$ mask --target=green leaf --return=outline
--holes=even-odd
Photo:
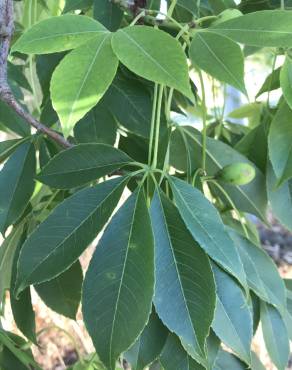
[[[257,98],[262,94],[266,92],[274,90],[280,88],[280,75],[281,67],[279,67],[272,71],[272,73],[267,77],[257,94],[256,97]]]
[[[237,279],[243,287],[246,287],[246,279],[242,264],[239,257],[238,253],[232,240],[228,234],[217,210],[200,191],[183,181],[176,178],[172,177],[170,183],[174,198],[179,211],[186,225],[193,237],[211,258],[219,264]]]
[[[104,25],[107,29],[111,31],[115,31],[120,27],[123,17],[124,13],[122,9],[116,4],[107,0],[94,0],[93,9],[93,14],[95,19]]]
[[[218,24],[210,28],[210,31],[215,32],[228,37],[238,42],[249,45],[267,47],[292,47],[292,13],[282,10],[272,10],[274,11],[265,10],[250,13]]]
[[[217,301],[215,315],[212,327],[218,337],[242,359],[249,365],[251,362],[251,356],[250,349],[253,333],[252,316],[243,292],[229,274],[225,273],[214,264],[212,265],[217,289]]]
[[[289,57],[286,57],[285,61],[281,69],[280,76],[280,83],[282,91],[286,101],[291,109],[292,109],[292,62]]]
[[[7,128],[9,130],[21,136],[26,136],[30,135],[30,128],[28,124],[21,118],[17,115],[15,111],[5,103],[1,101],[0,102],[0,126],[3,131]]]
[[[153,238],[149,216],[142,189],[140,188],[133,193],[123,206],[117,212],[106,229],[96,249],[87,271],[83,287],[82,303],[84,320],[88,331],[92,339],[99,357],[106,367],[110,370],[114,370],[116,361],[119,355],[132,345],[147,323],[150,314],[154,285],[154,263]]]
[[[116,73],[118,65],[118,60],[113,53],[111,45],[111,34],[105,34],[101,37],[98,37],[90,40],[67,55],[64,58],[54,71],[51,82],[51,93],[52,103],[60,119],[63,131],[65,136],[69,135],[75,123],[81,119],[90,109],[94,107],[101,98],[111,83]]]
[[[112,43],[114,51],[117,56],[122,63],[133,72],[147,79],[176,89],[184,94],[191,99],[193,99],[193,95],[190,88],[188,73],[187,59],[178,41],[166,33],[160,30],[145,26],[134,26],[121,29],[115,33],[112,39]]]
[[[80,144],[61,152],[52,158],[52,159],[42,170],[38,176],[38,180],[52,187],[61,189],[72,188],[83,185],[97,179],[114,171],[127,164],[131,163],[133,160],[120,150],[105,144],[87,143],[89,144]]]
[[[27,287],[20,295],[16,300],[14,289],[16,281],[17,271],[17,265],[21,249],[26,236],[26,231],[21,236],[17,246],[13,257],[12,272],[11,276],[10,297],[10,302],[14,320],[19,330],[31,341],[36,344],[37,342],[36,334],[35,315],[32,304],[31,299],[30,287]]]
[[[267,190],[268,198],[273,214],[281,223],[283,225],[292,232],[292,181],[290,180],[283,183],[280,187],[276,187],[277,183],[277,179],[274,171],[270,162],[269,161],[267,168],[266,181],[267,179]]]
[[[244,267],[249,287],[262,299],[282,309],[286,305],[285,288],[283,281],[278,272],[277,268],[271,259],[264,250],[257,246],[247,239],[230,229],[229,228],[229,233],[237,247]]]
[[[280,313],[272,306],[261,301],[261,319],[263,334],[267,350],[273,362],[276,366],[278,370],[285,370],[288,362],[290,349],[289,348],[289,342],[287,330]]]
[[[54,311],[62,315],[75,320],[81,298],[81,290],[83,279],[83,275],[81,266],[79,261],[76,261],[70,268],[59,275],[55,278],[49,281],[34,286],[34,287],[38,294],[48,307]]]
[[[93,109],[89,112],[75,125],[74,130],[74,135],[78,143],[101,143],[114,145],[116,138],[117,124],[115,119],[108,108],[105,104],[98,103]]]
[[[220,184],[228,194],[237,208],[242,211],[254,214],[264,220],[266,219],[266,211],[267,203],[265,187],[265,179],[262,173],[256,167],[256,178],[250,183],[243,186],[236,186],[220,183]],[[226,144],[218,140],[207,138],[206,155],[206,169],[209,176],[213,176],[224,167],[232,163],[241,162],[245,162],[255,166],[248,159]],[[185,134],[192,163],[192,171],[201,167],[202,159],[202,142],[201,135],[191,127],[187,127],[182,129]],[[178,169],[185,170],[186,157],[183,140],[180,131],[176,130],[172,135],[171,152],[171,163]],[[223,195],[219,194],[223,201],[230,205]],[[211,189],[217,194],[216,189]]]
[[[10,225],[17,221],[25,209],[34,190],[34,180],[36,164],[34,146],[30,143],[22,143],[5,164],[0,173],[0,232],[4,232],[7,228]]]
[[[107,105],[112,113],[120,124],[130,131],[142,137],[149,137],[152,111],[152,107],[151,96],[143,84],[136,80],[126,78],[119,74],[114,80],[104,97],[104,101]]]
[[[247,370],[247,368],[245,364],[232,354],[221,349],[218,355],[214,366],[212,370]]]
[[[207,336],[206,345],[207,358],[208,364],[208,368],[211,369],[213,368],[215,362],[218,355],[218,352],[220,348],[221,341],[217,336],[211,328],[210,331],[208,338]]]
[[[11,278],[13,261],[15,252],[23,232],[23,225],[21,222],[19,225],[15,226],[11,232],[1,245],[0,250],[0,302],[6,290],[10,289],[11,283]]]
[[[281,185],[285,180],[289,179],[292,175],[291,167],[292,161],[292,144],[291,146],[292,138],[292,111],[286,102],[282,101],[272,121],[270,128],[268,140],[269,150],[269,156],[276,176],[279,180],[277,185]]]
[[[193,63],[206,72],[220,81],[224,82],[235,87],[246,95],[246,91],[244,83],[244,63],[243,54],[239,45],[228,38],[218,34],[209,32],[197,32],[194,37],[189,51],[191,60]]]
[[[124,354],[124,358],[131,364],[131,370],[143,370],[147,366],[152,363],[158,358],[166,341],[168,333],[167,329],[163,325],[156,313],[152,311],[148,322],[142,333],[132,347]]]
[[[118,178],[97,185],[93,187],[84,189],[76,193],[56,207],[48,217],[27,239],[24,244],[19,258],[17,284],[18,293],[22,291],[26,286],[47,281],[57,276],[71,266],[102,229],[115,208],[126,184],[127,179],[123,178]],[[42,248],[39,247],[41,239],[42,244]]]
[[[204,362],[206,357],[204,347],[206,338],[209,332],[215,309],[215,286],[210,263],[206,255],[195,241],[182,220],[178,211],[174,205],[162,192],[156,192],[151,207],[151,217],[155,239],[155,268],[156,278],[154,302],[157,313],[165,325],[180,338],[182,344],[188,353],[199,362]]]
[[[17,148],[23,143],[29,139],[27,138],[23,138],[25,139],[13,139],[0,142],[0,163],[2,162],[10,156],[15,150]]]
[[[63,12],[64,13],[66,13],[75,10],[81,10],[89,8],[93,4],[93,0],[66,0],[65,6]]]
[[[29,54],[47,54],[76,48],[87,41],[95,37],[104,35],[108,32],[105,27],[91,18],[85,16],[71,15],[65,15],[48,18],[34,25],[19,38],[12,48],[12,52],[18,51],[19,52]]]
[[[160,356],[160,361],[164,369],[171,370],[201,370],[206,369],[199,364],[190,356],[185,351],[181,344],[179,340],[174,334],[170,333],[167,339],[166,343]]]

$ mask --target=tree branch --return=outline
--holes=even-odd
[[[21,106],[16,99],[13,94],[8,83],[7,76],[7,61],[9,53],[10,44],[14,29],[13,4],[13,0],[0,0],[0,99],[13,109],[18,115],[27,121],[28,123],[39,131],[47,135],[62,146],[66,148],[72,147],[71,143],[67,141],[64,137],[44,125],[36,119]]]

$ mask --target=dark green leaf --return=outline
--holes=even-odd
[[[94,18],[102,24],[108,29],[111,31],[115,31],[120,27],[123,16],[123,12],[121,8],[116,4],[113,2],[106,0],[94,0],[93,12]]]
[[[154,262],[153,239],[150,221],[142,189],[140,189],[131,195],[124,205],[117,212],[106,229],[90,263],[84,282],[82,300],[83,314],[87,329],[93,340],[98,356],[109,370],[114,370],[117,357],[128,348],[142,331],[147,323],[150,314],[154,285]]]
[[[228,38],[218,34],[209,32],[197,32],[191,44],[190,51],[190,57],[192,62],[209,74],[219,80],[233,86],[246,94],[246,91],[244,83],[244,63],[243,54],[239,45]]]
[[[19,259],[17,284],[18,292],[22,291],[26,286],[43,282],[51,279],[57,276],[64,271],[76,261],[80,255],[102,229],[115,208],[126,184],[126,178],[118,178],[100,184],[90,188],[83,189],[64,201],[58,206],[53,211],[48,217],[28,238],[24,244]],[[39,248],[40,239],[42,243],[42,248]]]
[[[14,45],[12,51],[16,51],[28,54],[46,54],[68,50],[75,48],[95,37],[104,35],[109,32],[100,23],[86,16],[70,15],[65,15],[48,18],[34,25],[20,37]]]
[[[183,93],[189,98],[193,99],[193,95],[190,88],[187,63],[186,57],[178,41],[163,31],[149,27],[143,26],[135,26],[121,29],[113,36],[112,42],[114,51],[122,63],[133,72],[149,80],[172,87]]]
[[[51,280],[38,285],[34,286],[38,294],[48,307],[60,314],[75,320],[81,297],[81,290],[83,279],[83,275],[81,266],[79,261],[76,261],[70,268],[59,275],[55,278]]]
[[[241,283],[243,287],[246,287],[246,279],[243,267],[233,241],[228,234],[217,210],[200,191],[183,181],[173,177],[171,179],[171,186],[176,204],[183,219],[186,225],[193,237],[212,259],[218,263],[226,270],[230,273]]]
[[[280,88],[280,75],[281,67],[280,67],[276,69],[269,75],[268,76],[264,82],[256,96],[256,98],[260,96],[262,94],[266,92],[274,90]]]
[[[23,139],[13,139],[0,142],[0,163],[4,161],[6,159],[14,152],[16,148],[24,142],[28,140],[29,139],[25,138]]]
[[[201,362],[205,360],[205,340],[209,332],[215,309],[215,286],[210,263],[206,255],[197,244],[183,222],[177,209],[162,192],[156,192],[151,207],[151,217],[155,239],[155,266],[156,278],[154,302],[157,313],[165,325],[178,336],[187,352],[194,358]]]
[[[291,167],[292,161],[292,148],[291,144],[292,138],[292,111],[286,102],[282,101],[279,107],[277,112],[272,121],[269,133],[269,156],[276,176],[279,180],[278,185],[282,184],[285,180],[289,179],[292,175]]]
[[[245,364],[232,354],[221,349],[219,353],[214,366],[212,370],[247,370],[247,368]]]
[[[93,0],[66,0],[65,6],[63,12],[64,13],[70,12],[74,10],[80,9],[81,10],[89,8],[93,4]]]
[[[76,139],[79,143],[101,143],[114,145],[116,138],[117,124],[115,119],[108,108],[103,104],[99,103],[76,124],[74,128],[74,135]]]
[[[285,288],[282,280],[274,263],[264,250],[254,244],[242,236],[230,229],[229,233],[237,247],[245,270],[248,284],[251,289],[262,299],[280,308],[286,306]]]
[[[166,341],[168,333],[167,329],[163,325],[154,310],[151,314],[148,322],[142,333],[134,344],[124,355],[126,359],[131,365],[131,370],[143,370],[147,366],[152,363],[158,358]]]
[[[252,321],[252,316],[243,292],[233,279],[214,264],[212,264],[217,290],[217,301],[215,315],[212,327],[218,337],[242,359],[249,364],[251,363],[251,358],[250,347],[253,334]]]
[[[287,330],[280,314],[277,309],[270,305],[265,303],[262,300],[261,305],[261,319],[263,334],[266,346],[269,354],[273,362],[279,370],[285,370],[288,362],[289,356],[289,342]]]
[[[178,338],[174,334],[170,333],[167,340],[162,352],[160,356],[160,361],[164,369],[171,370],[201,370],[205,369],[205,368],[193,360],[192,357],[187,354],[181,344]]]
[[[28,124],[21,118],[7,105],[4,102],[0,101],[0,125],[4,127],[0,129],[6,130],[4,129],[6,128],[12,131],[21,136],[26,136],[30,135],[30,128]]]
[[[42,170],[38,176],[38,179],[42,182],[50,186],[61,189],[76,187],[97,179],[114,171],[127,164],[131,163],[133,160],[120,150],[108,145],[89,143],[87,144],[80,144],[61,152],[52,159]]]
[[[34,146],[30,143],[22,143],[5,164],[0,173],[0,232],[4,232],[8,226],[17,221],[25,209],[32,194],[34,189],[34,180],[36,164]]]

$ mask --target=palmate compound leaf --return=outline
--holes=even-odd
[[[171,370],[203,370],[206,368],[196,362],[184,349],[181,344],[178,338],[173,333],[169,333],[167,340],[159,358],[162,365],[164,369]]]
[[[103,144],[88,143],[86,144],[80,144],[61,152],[52,158],[49,162],[42,170],[38,176],[38,180],[52,187],[62,189],[78,187],[110,173],[133,161],[129,156],[120,150],[109,145]]]
[[[253,332],[252,317],[248,304],[243,291],[233,278],[214,264],[212,264],[216,285],[217,299],[215,315],[212,327],[218,337],[244,361],[249,365],[251,362],[251,349],[250,349]]]
[[[116,73],[118,65],[118,60],[113,51],[111,45],[111,33],[105,33],[102,37],[98,37],[90,40],[73,51],[64,57],[53,73],[51,83],[51,93],[52,103],[60,119],[63,132],[66,137],[70,134],[75,124],[91,109],[96,105],[108,88],[112,81]]]
[[[143,370],[147,366],[155,361],[159,356],[166,341],[168,335],[168,331],[159,318],[153,309],[148,322],[146,326],[141,334],[132,347],[123,355],[126,360],[131,364],[131,370]]]
[[[65,15],[48,18],[34,25],[19,38],[12,48],[12,51],[16,51],[28,54],[46,54],[68,50],[75,48],[93,38],[109,33],[105,27],[98,22],[86,16],[70,15]]]
[[[161,192],[157,191],[151,204],[151,218],[155,239],[155,270],[156,278],[154,302],[157,313],[165,325],[178,336],[187,352],[200,363],[206,363],[206,356],[204,347],[206,338],[209,332],[215,309],[215,287],[213,275],[208,257],[195,241],[182,220],[176,206]]]
[[[263,334],[267,350],[273,362],[276,366],[278,370],[285,370],[288,362],[289,356],[289,340],[288,336],[287,329],[281,316],[278,310],[274,307],[262,301],[261,302],[261,319]]]
[[[247,288],[246,277],[239,255],[233,241],[228,234],[217,210],[207,199],[201,192],[184,181],[171,176],[170,183],[176,205],[188,229],[201,248],[216,262],[237,279],[244,288]]]
[[[118,178],[81,190],[68,198],[55,208],[52,212],[27,239],[24,244],[21,251],[18,264],[18,271],[16,287],[18,294],[30,284],[36,284],[50,280],[66,270],[74,263],[89,244],[96,237],[110,217],[118,202],[125,186],[128,180],[127,178]]]
[[[116,213],[107,227],[95,251],[84,280],[82,298],[83,316],[88,331],[92,339],[98,355],[108,370],[114,370],[116,361],[119,355],[130,347],[141,333],[147,323],[150,313],[154,287],[154,251],[152,229],[143,190],[139,187],[128,199],[122,207]]]
[[[34,145],[29,142],[27,143],[22,143],[12,155],[6,163],[0,172],[0,232],[4,233],[7,227],[17,221],[25,209],[34,190],[34,180],[36,167],[35,152]]]
[[[209,32],[197,32],[192,41],[189,54],[192,62],[197,66],[212,76],[221,81],[233,86],[245,94],[246,94],[246,91],[244,83],[244,61],[243,54],[239,45],[228,38],[224,36]]]
[[[228,227],[228,232],[238,249],[245,271],[249,288],[255,292],[261,299],[279,308],[279,309],[284,308],[286,304],[285,285],[278,272],[277,268],[271,259],[264,250],[260,248],[249,240],[239,234]]]
[[[133,72],[144,78],[176,89],[188,97],[193,100],[193,95],[190,86],[188,72],[187,60],[183,50],[178,41],[168,34],[160,30],[145,26],[134,26],[121,29],[115,33],[112,39],[112,43],[114,52],[122,63]]]
[[[240,43],[256,46],[265,47],[292,47],[292,13],[282,10],[272,10],[274,11],[265,10],[250,13],[239,17],[234,18],[218,24],[210,28],[210,31],[215,32],[228,37]]]

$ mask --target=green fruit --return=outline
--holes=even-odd
[[[234,185],[244,185],[250,182],[254,179],[256,173],[254,167],[247,163],[234,163],[226,166],[215,175],[215,178],[223,182]]]

